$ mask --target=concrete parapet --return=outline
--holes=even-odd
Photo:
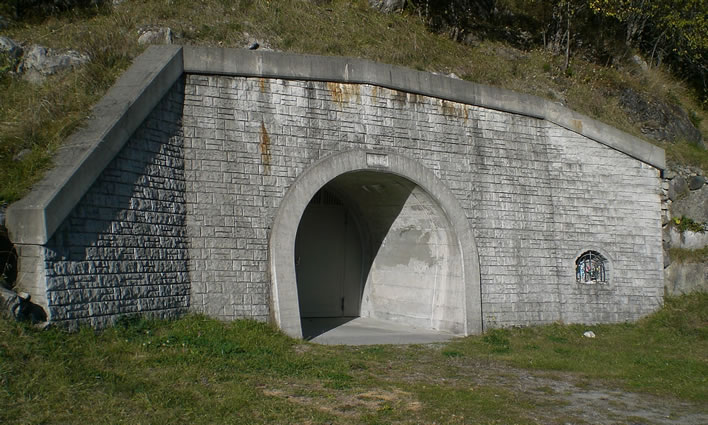
[[[53,167],[28,195],[8,208],[6,221],[11,240],[18,244],[45,244],[100,174],[171,87],[183,72],[181,46],[149,47],[123,75],[93,109],[87,125],[69,137],[55,155]]]
[[[296,80],[337,82],[355,84],[370,84],[400,91],[438,98],[536,118],[541,118],[606,145],[662,170],[666,167],[664,149],[545,99],[508,90],[397,66],[373,62],[365,59],[308,55],[263,51],[255,52],[251,50],[184,46],[184,65],[186,73],[289,79]]]

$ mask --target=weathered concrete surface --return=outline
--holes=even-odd
[[[290,79],[308,81],[326,81],[353,84],[370,84],[399,91],[433,97],[471,105],[543,119],[623,152],[646,163],[661,169],[665,168],[665,155],[662,149],[614,128],[544,99],[507,90],[400,67],[360,59],[303,55],[275,52],[251,52],[237,49],[210,48],[191,46],[184,46],[184,68],[186,73],[227,75]]]
[[[328,330],[311,339],[312,342],[327,345],[358,345],[395,344],[401,345],[410,344],[424,344],[449,341],[454,338],[454,334],[438,331],[432,331],[422,328],[416,328],[406,325],[397,324],[389,321],[360,317],[337,326],[325,324],[321,325]],[[319,321],[327,321],[326,318]]]
[[[421,328],[443,330],[457,334],[465,334],[464,277],[462,257],[454,230],[447,220],[443,211],[430,196],[418,187],[414,187],[395,215],[384,211],[375,211],[376,215],[386,217],[391,223],[383,235],[381,244],[371,266],[362,299],[361,316],[377,318]],[[386,208],[387,204],[370,206],[365,204],[363,208],[367,210]]]
[[[431,197],[411,206],[394,227],[403,246],[405,226],[415,222],[423,242],[412,244],[408,266],[418,267],[412,251],[431,249],[427,258],[440,266],[439,272],[427,270],[420,294],[440,286],[430,278],[445,277],[450,284],[442,294],[440,317],[432,312],[427,325],[472,334],[490,327],[554,322],[613,322],[637,319],[661,305],[663,274],[661,235],[660,170],[664,165],[663,150],[538,98],[367,61],[221,49],[185,48],[169,48],[152,48],[96,110],[97,118],[63,148],[54,171],[26,198],[10,208],[7,223],[20,254],[23,289],[48,306],[53,319],[69,324],[87,321],[101,327],[123,314],[148,311],[161,316],[179,315],[188,308],[224,319],[244,317],[276,321],[289,335],[301,335],[293,251],[299,219],[315,192],[347,173],[366,171],[378,179],[370,184],[385,184],[392,173]],[[588,249],[598,251],[609,260],[609,285],[580,285],[575,280],[575,259]],[[405,262],[384,244],[379,258],[372,258],[373,272]],[[412,327],[416,309],[376,308],[384,314],[394,313]],[[380,287],[406,286],[400,273]],[[162,98],[169,106],[149,115]],[[372,227],[376,222],[374,215],[361,215]],[[395,234],[379,233],[393,243]],[[346,191],[354,198],[355,184]],[[184,84],[176,84],[185,70]]]

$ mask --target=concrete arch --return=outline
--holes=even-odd
[[[440,207],[456,236],[461,256],[461,263],[464,300],[464,335],[482,333],[480,273],[478,254],[473,234],[465,213],[457,200],[445,184],[419,162],[397,154],[352,150],[323,158],[305,170],[290,187],[283,199],[276,215],[271,233],[269,250],[271,278],[271,305],[273,318],[278,326],[290,336],[301,338],[302,334],[294,257],[294,250],[297,231],[303,212],[316,192],[330,181],[344,174],[359,171],[372,171],[396,175],[409,180],[428,194]]]

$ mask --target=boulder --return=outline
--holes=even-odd
[[[708,185],[704,184],[700,189],[687,191],[685,195],[672,202],[670,206],[671,216],[676,217],[686,216],[698,222],[708,222]]]
[[[402,10],[405,5],[406,1],[404,0],[369,0],[370,6],[384,13],[389,13],[396,12]]]
[[[681,176],[677,176],[670,181],[669,185],[668,196],[671,201],[676,201],[688,191],[688,185],[685,178]]]
[[[138,43],[142,45],[149,44],[172,44],[173,40],[173,33],[170,27],[161,27],[159,28],[155,28],[143,29],[139,31]]]
[[[33,323],[41,323],[46,322],[47,318],[46,312],[39,306],[31,302],[29,294],[23,293],[18,293],[0,286],[0,316],[14,319],[20,321],[29,321]]]
[[[688,181],[688,188],[693,191],[700,189],[705,184],[706,180],[707,179],[703,176],[692,176]]]
[[[675,227],[671,226],[669,239],[671,248],[692,249],[690,250],[701,249],[708,246],[708,232],[695,232],[687,230],[683,232],[679,232]]]
[[[639,67],[642,71],[648,71],[649,68],[647,63],[641,56],[637,55],[633,55],[631,59],[633,63]]]
[[[645,136],[658,141],[674,142],[678,140],[684,140],[705,148],[706,146],[701,133],[692,123],[687,113],[678,105],[670,104],[658,99],[645,96],[635,90],[627,88],[620,94],[620,105],[629,115],[634,122],[638,125]]]
[[[664,273],[666,294],[674,296],[678,295],[687,294],[693,292],[708,292],[708,263],[681,263],[675,262],[665,269]]]
[[[25,55],[21,65],[21,70],[24,78],[32,82],[42,82],[47,76],[56,74],[84,64],[89,61],[89,57],[73,50],[61,51],[57,51],[38,45],[33,45]]]
[[[23,54],[23,48],[13,40],[7,37],[0,36],[0,52],[7,54],[12,58],[16,60],[20,58]]]

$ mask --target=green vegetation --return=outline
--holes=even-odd
[[[672,145],[666,152],[669,163],[679,164],[683,164],[700,168],[704,173],[708,175],[708,151],[701,148],[693,144],[682,141]]]
[[[708,246],[701,249],[670,248],[669,253],[672,262],[685,263],[697,263],[708,262]]]
[[[537,370],[570,371],[588,378],[605,380],[623,385],[628,389],[674,396],[691,400],[708,400],[708,307],[708,294],[700,293],[692,295],[666,299],[664,308],[659,312],[635,324],[601,325],[559,325],[493,330],[481,338],[469,338],[450,344],[449,348],[468,356],[491,355],[496,359],[508,362],[517,367]],[[596,334],[597,338],[584,338],[583,333],[589,330]]]
[[[89,109],[144,48],[136,43],[140,28],[168,26],[174,31],[176,43],[242,47],[255,38],[264,46],[291,52],[361,57],[423,70],[455,74],[465,79],[549,98],[640,137],[640,126],[620,107],[621,90],[629,88],[684,107],[704,134],[708,134],[707,113],[695,90],[671,77],[670,67],[656,65],[646,72],[636,73],[636,66],[627,62],[627,47],[614,48],[611,41],[617,38],[616,31],[595,36],[589,28],[607,28],[596,23],[597,17],[574,16],[573,37],[591,47],[580,49],[575,43],[568,59],[562,50],[548,47],[560,26],[552,2],[532,0],[498,0],[495,9],[461,15],[467,2],[410,2],[405,12],[385,15],[372,10],[366,0],[338,0],[314,2],[295,0],[188,1],[172,0],[126,1],[113,8],[108,1],[98,8],[90,0],[63,1],[21,0],[0,5],[12,24],[0,33],[28,45],[35,43],[58,49],[74,49],[91,56],[91,62],[75,71],[50,77],[45,84],[34,85],[15,78],[6,59],[0,60],[0,185],[0,202],[12,202],[23,196],[51,164],[53,153],[66,137],[87,118]],[[706,169],[705,152],[681,144],[669,147],[669,157],[683,164],[697,160]],[[456,9],[434,9],[444,3]],[[478,16],[474,22],[463,17]],[[596,43],[606,43],[601,50]]]
[[[563,423],[568,421],[554,381],[559,375],[579,388],[617,387],[664,396],[667,401],[676,398],[700,405],[708,401],[708,293],[668,299],[663,309],[638,323],[594,326],[559,325],[489,331],[485,336],[460,339],[444,345],[343,347],[322,346],[291,340],[265,324],[248,321],[225,323],[195,315],[171,322],[130,319],[100,333],[87,328],[71,334],[57,328],[41,331],[16,322],[0,321],[0,423],[318,423],[372,424],[377,423]],[[523,387],[535,376],[547,380],[535,392]],[[581,336],[585,330],[593,330],[598,337],[592,339]],[[509,377],[526,374],[526,380],[516,381]]]
[[[680,217],[676,217],[672,219],[673,223],[677,230],[681,233],[688,231],[696,233],[703,233],[707,230],[706,223],[697,222],[689,217],[682,216]]]

